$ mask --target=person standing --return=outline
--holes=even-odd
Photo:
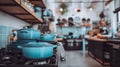
[[[103,19],[101,19],[100,22],[100,33],[103,35],[108,35],[108,30],[106,26],[106,21]]]
[[[12,30],[12,34],[10,36],[10,42],[15,42],[17,39],[17,31],[16,30]]]
[[[49,20],[50,24],[49,22],[49,27],[50,33],[56,34],[55,33],[55,25],[54,20],[55,19],[51,18]]]
[[[86,29],[85,25],[86,23],[86,19],[84,18],[82,19],[83,27],[81,28],[82,34],[83,35],[87,34],[86,33]]]

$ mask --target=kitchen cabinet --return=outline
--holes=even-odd
[[[34,11],[30,10],[26,5],[21,2],[21,0],[6,0],[8,1],[1,0],[0,3],[0,10],[6,13],[18,18],[31,24],[39,23],[43,22],[42,18],[39,18]],[[36,5],[41,6],[44,10],[45,6],[42,0],[30,0],[30,2],[34,4],[35,5]],[[42,3],[40,5],[38,5],[38,3]],[[41,5],[42,4],[42,7]]]
[[[109,65],[112,67],[119,67],[120,65],[120,38],[111,38],[107,40],[99,39],[86,39],[88,42],[88,54],[101,63],[102,61],[102,64],[106,65],[106,62],[108,66]]]
[[[64,38],[63,43],[65,50],[82,50],[82,40],[80,39],[65,39]]]
[[[108,45],[111,45],[112,47],[110,55],[111,59],[111,63],[110,61],[111,65],[111,67],[120,67],[120,38],[112,38],[108,40]]]
[[[111,56],[111,67],[119,67],[120,65],[120,50],[118,49],[114,49],[116,48],[112,49]]]
[[[99,62],[103,65],[105,66],[106,65],[110,65],[110,50],[111,46],[107,45],[107,40],[100,39],[96,40],[98,39],[86,39],[88,42],[88,54]]]

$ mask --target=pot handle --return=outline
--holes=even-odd
[[[44,38],[44,36],[42,35],[39,37]]]
[[[22,49],[22,46],[18,45],[17,48]]]
[[[28,31],[26,30],[21,30],[20,33],[28,33]]]
[[[54,45],[53,44],[53,48],[56,48],[58,46]]]

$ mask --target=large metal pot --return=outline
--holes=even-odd
[[[40,36],[40,40],[43,41],[54,41],[55,37],[55,35],[53,34],[43,34]]]
[[[42,42],[40,43],[32,42],[25,45],[21,46],[18,46],[18,48],[21,48],[24,56],[27,58],[32,59],[43,59],[51,57],[53,54],[53,49],[57,46],[46,43]]]
[[[29,28],[27,29],[21,29],[17,31],[17,36],[19,40],[22,39],[40,39],[40,31],[38,30],[33,29]]]

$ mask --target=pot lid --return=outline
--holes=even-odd
[[[51,47],[56,46],[46,42],[30,42],[28,43],[27,44],[22,46],[23,47]]]
[[[38,31],[38,30],[31,28],[26,28],[18,30],[19,31],[23,30],[32,31]]]

